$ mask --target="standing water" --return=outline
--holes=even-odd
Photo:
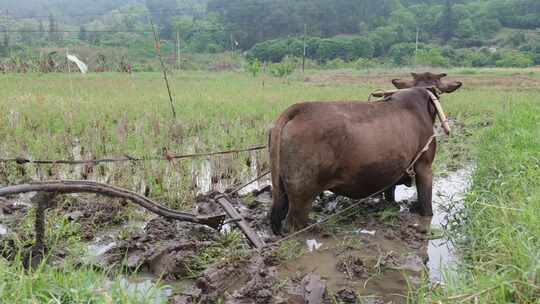
[[[445,229],[453,215],[459,212],[463,207],[463,200],[471,185],[472,176],[474,171],[473,165],[471,165],[450,173],[446,177],[435,180],[433,186],[433,216],[431,222],[431,227],[438,230]],[[443,236],[442,238],[430,240],[428,246],[428,252],[429,260],[427,265],[429,269],[431,282],[439,282],[443,280],[442,271],[455,265],[457,258],[452,241]],[[403,186],[396,187],[396,200],[400,201],[413,198],[416,194],[416,189]]]

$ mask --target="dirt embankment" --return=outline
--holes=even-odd
[[[353,85],[355,84],[364,86],[369,85],[382,89],[393,89],[392,79],[401,78],[410,78],[409,74],[360,75],[350,72],[326,72],[318,74],[305,76],[303,80],[307,83],[320,86],[333,86],[341,84],[346,84]],[[448,80],[457,80],[466,84],[466,88],[488,88],[493,89],[494,87],[499,88],[506,88],[510,87],[514,89],[535,89],[540,87],[540,77],[524,74],[516,73],[512,75],[460,75],[449,77]]]

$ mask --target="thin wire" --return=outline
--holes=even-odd
[[[266,145],[257,146],[243,149],[228,150],[222,151],[193,154],[177,155],[172,154],[164,157],[157,157],[137,158],[129,156],[114,158],[110,158],[91,160],[73,160],[75,161],[67,160],[32,160],[25,158],[17,157],[19,158],[14,158],[0,159],[0,163],[6,163],[15,162],[19,164],[31,163],[36,164],[61,165],[70,165],[93,164],[121,162],[131,162],[154,161],[169,161],[174,160],[222,155],[231,154],[235,154],[266,149]]]

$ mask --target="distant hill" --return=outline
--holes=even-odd
[[[60,20],[72,20],[76,22],[77,18],[68,17],[71,15],[92,14],[104,14],[118,8],[131,4],[144,4],[144,0],[2,0],[0,3],[0,9],[4,10],[9,10],[11,16],[26,16],[47,15],[52,13],[58,16]]]
[[[7,36],[0,14],[0,55],[5,55],[14,50],[25,51],[42,47],[82,46],[92,48],[127,48],[134,53],[151,53],[153,41],[150,33],[150,20],[157,24],[161,39],[168,42],[171,50],[177,46],[177,40],[184,52],[199,53],[215,53],[231,50],[249,51],[261,60],[279,61],[286,57],[297,57],[303,53],[303,33],[314,39],[308,40],[307,53],[309,58],[322,62],[335,59],[347,60],[392,58],[393,64],[409,63],[414,52],[414,60],[437,58],[428,64],[453,65],[462,64],[480,66],[518,62],[522,66],[540,63],[540,40],[537,30],[540,26],[540,0],[0,0],[0,9],[5,17],[5,10],[9,8],[11,19]],[[14,18],[22,16],[48,16],[52,18],[28,19]]]

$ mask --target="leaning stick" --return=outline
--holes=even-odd
[[[175,111],[173,99],[170,86],[169,83],[167,74],[167,70],[161,55],[161,50],[159,34],[155,26],[151,15],[150,17],[150,21],[152,28],[153,33],[155,42],[155,50],[161,67],[169,98],[171,110],[173,117],[176,121],[176,111]]]

